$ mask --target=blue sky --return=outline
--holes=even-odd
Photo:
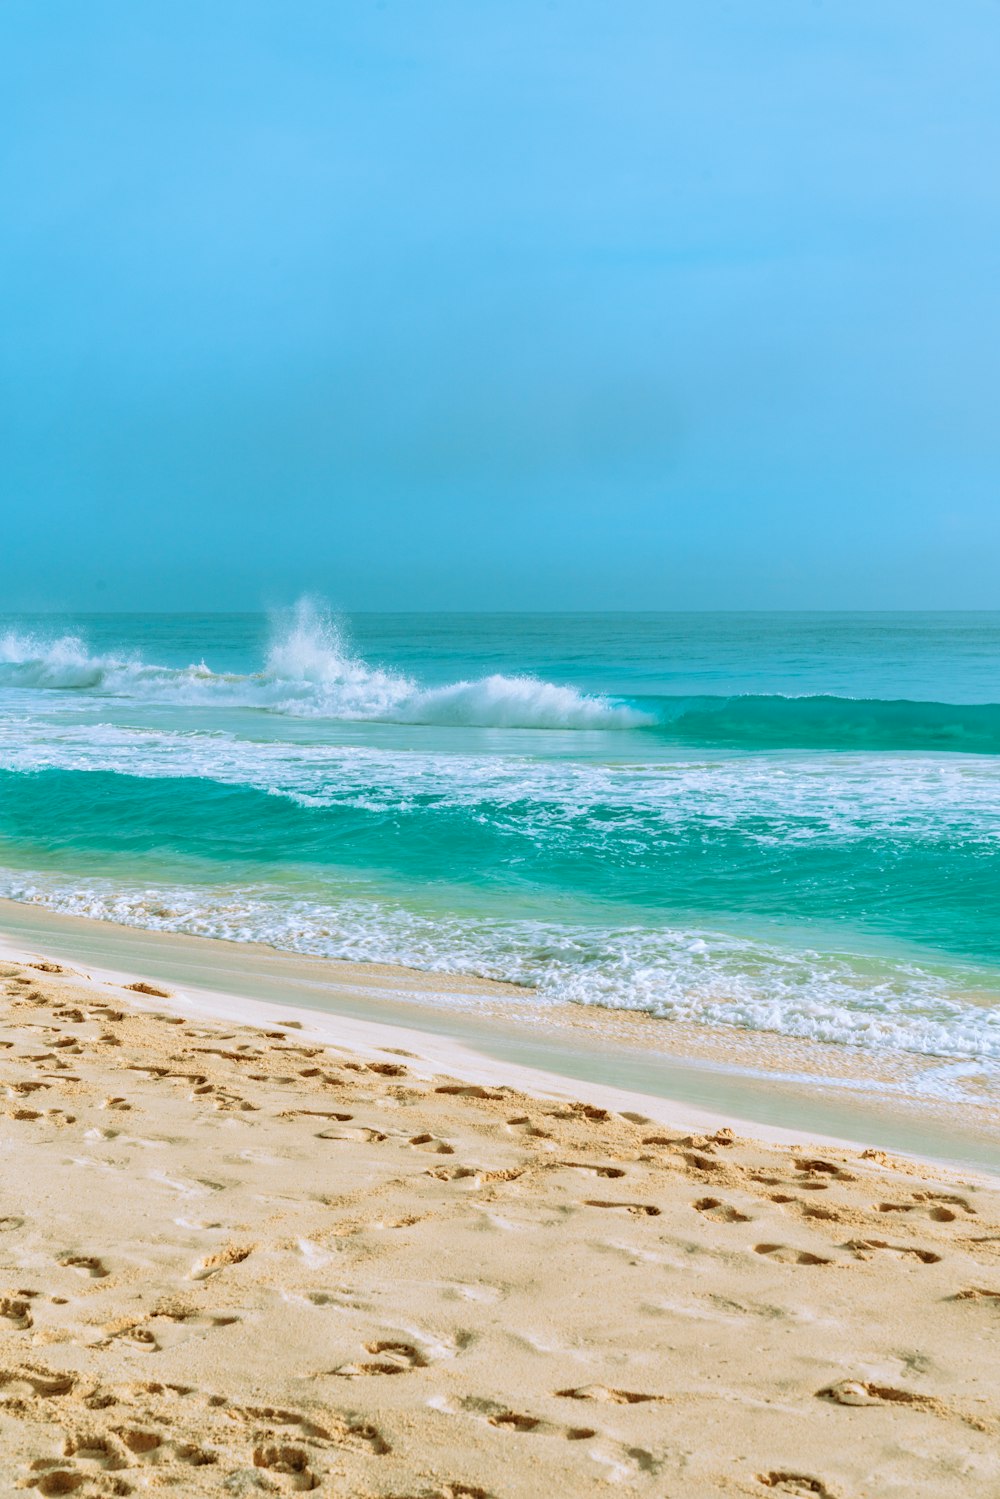
[[[1000,3],[867,0],[331,0],[6,0],[0,11],[0,183],[6,223],[0,247],[0,484],[5,560],[0,608],[257,608],[314,590],[344,608],[1000,607],[1000,172]]]

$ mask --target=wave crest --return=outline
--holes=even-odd
[[[527,675],[496,675],[427,688],[404,674],[367,664],[349,651],[342,628],[311,601],[303,599],[275,632],[261,672],[246,675],[214,673],[204,662],[179,668],[149,664],[136,657],[90,655],[81,638],[67,634],[49,642],[11,632],[0,638],[0,687],[88,692],[151,702],[169,702],[195,706],[243,706],[291,716],[451,727],[487,727],[566,730],[635,728],[653,723],[651,716],[601,695],[590,695]]]
[[[41,642],[34,637],[8,632],[0,638],[0,681],[3,685],[21,688],[91,690],[102,685],[110,665],[124,665],[89,655],[83,642],[77,636],[65,635],[50,642]]]

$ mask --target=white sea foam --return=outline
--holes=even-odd
[[[959,970],[809,950],[792,952],[775,944],[705,929],[607,928],[534,921],[466,920],[342,894],[324,899],[298,896],[268,885],[210,888],[95,880],[75,881],[0,869],[0,895],[59,911],[142,928],[267,943],[284,950],[347,960],[400,963],[429,971],[476,974],[535,987],[538,1002],[567,1002],[645,1012],[669,1020],[739,1028],[883,1051],[903,1051],[975,1063],[992,1071],[1000,1069],[1000,1011],[972,1001],[983,974],[967,969],[965,995]]]
[[[637,764],[544,758],[513,754],[475,754],[243,739],[227,732],[189,732],[63,721],[0,712],[0,769],[27,772],[49,769],[108,772],[155,779],[188,777],[259,790],[313,806],[340,806],[382,812],[463,810],[541,835],[610,840],[684,826],[703,832],[734,830],[749,842],[786,847],[831,838],[846,841],[884,836],[898,843],[918,838],[994,848],[1000,838],[1000,759],[989,757],[812,755],[779,763],[741,758]]]
[[[339,626],[308,600],[304,599],[276,629],[262,671],[253,674],[215,673],[203,661],[179,669],[147,663],[136,657],[90,654],[80,637],[65,635],[50,641],[9,631],[0,640],[0,687],[29,690],[58,690],[188,706],[243,706],[292,716],[415,724],[563,730],[636,728],[653,722],[645,713],[601,695],[591,695],[525,675],[495,675],[428,688],[405,675],[369,665],[350,653]]]

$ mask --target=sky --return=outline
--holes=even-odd
[[[978,0],[524,0],[5,0],[0,10],[0,609],[257,609],[313,591],[343,609],[1000,608],[1000,2]]]

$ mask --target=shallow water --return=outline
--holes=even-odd
[[[12,618],[0,625],[0,895],[146,927],[269,942],[294,951],[478,973],[537,986],[539,1003],[563,1000],[645,1010],[660,1016],[958,1058],[989,1069],[1000,1062],[1000,900],[995,868],[1000,821],[1000,615],[369,615],[335,623],[307,603],[285,616],[115,616]]]

